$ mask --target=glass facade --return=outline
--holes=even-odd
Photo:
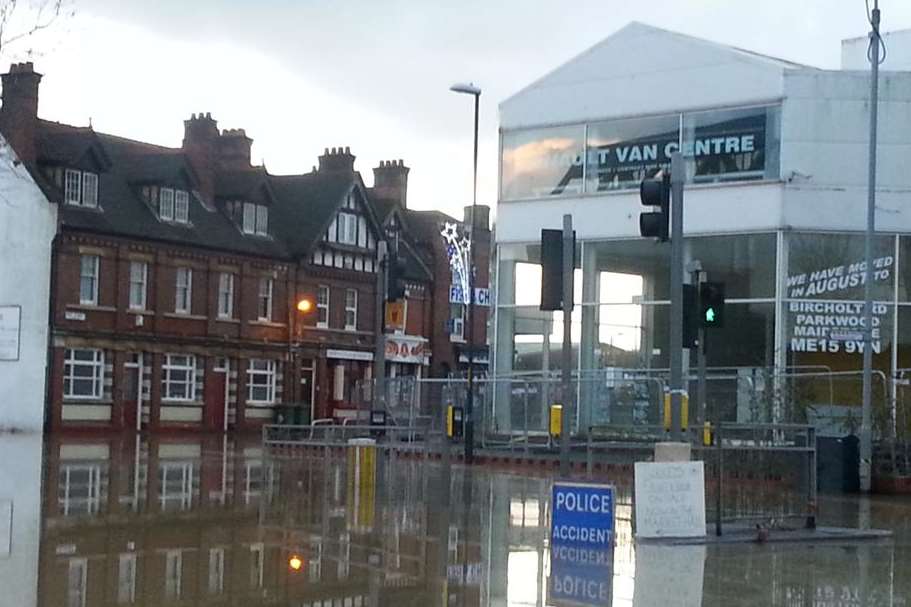
[[[668,167],[672,153],[680,150],[684,157],[691,158],[688,180],[694,183],[704,183],[777,179],[779,175],[780,133],[780,106],[774,105],[639,117],[544,128],[509,130],[501,132],[501,201],[572,196],[638,188],[641,181]]]
[[[862,379],[864,271],[862,234],[781,231],[693,237],[685,239],[685,261],[700,261],[705,279],[726,284],[725,325],[706,331],[706,360],[711,372],[706,395],[706,411],[694,411],[691,417],[730,421],[806,421],[833,409],[860,405]],[[654,393],[666,378],[668,364],[668,246],[640,238],[578,242],[574,309],[572,319],[573,368],[579,379],[579,425],[612,422],[661,423]],[[498,377],[556,376],[561,366],[562,318],[559,312],[540,312],[539,245],[503,244],[498,247],[494,374]],[[911,242],[907,236],[880,234],[874,243],[874,415],[879,421],[878,432],[889,431],[890,397],[898,380],[911,365],[911,292]],[[497,396],[494,415],[500,428],[544,416],[546,398],[531,406],[506,393]],[[611,377],[656,377],[638,384],[612,388]],[[695,397],[695,349],[683,357],[691,373],[690,396]]]

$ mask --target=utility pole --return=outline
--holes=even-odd
[[[572,360],[572,343],[571,339],[573,299],[573,278],[575,262],[572,218],[571,214],[564,214],[563,219],[562,249],[563,277],[562,286],[563,290],[562,299],[563,329],[562,364],[562,391],[563,407],[561,419],[560,454],[560,475],[567,475],[569,471],[570,436],[574,414],[574,397],[571,378]]]
[[[385,307],[387,292],[387,266],[389,259],[387,242],[381,239],[378,243],[378,259],[376,278],[376,306],[375,315],[376,321],[374,367],[374,388],[373,409],[385,409]]]
[[[671,248],[670,271],[670,388],[672,423],[672,437],[677,440],[683,440],[682,418],[683,372],[683,216],[683,195],[685,176],[685,167],[681,152],[673,152],[671,160]]]
[[[697,342],[697,393],[696,404],[699,414],[699,421],[703,423],[707,421],[706,416],[706,370],[705,341],[707,333],[704,320],[701,314],[704,308],[703,295],[701,285],[705,275],[702,271],[701,261],[695,260],[687,264],[687,269],[691,275],[691,282],[696,288],[696,314],[698,319]]]
[[[870,20],[871,25],[870,40],[871,81],[870,104],[870,123],[867,215],[865,239],[864,320],[863,380],[862,391],[862,420],[860,434],[860,455],[859,474],[861,491],[867,492],[871,491],[872,461],[872,406],[873,300],[873,242],[875,230],[876,164],[877,142],[878,95],[878,78],[881,42],[879,28],[881,18],[877,0],[874,0],[874,6]]]

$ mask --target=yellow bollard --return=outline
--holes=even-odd
[[[671,405],[671,394],[667,391],[664,395],[664,408],[663,423],[666,433],[671,431],[672,418]],[[681,426],[685,431],[688,426],[688,394],[685,393],[681,395]]]
[[[710,422],[704,422],[703,429],[703,442],[704,446],[711,446],[713,442],[713,430],[712,426]]]
[[[550,406],[549,415],[549,432],[552,437],[559,437],[562,432],[562,410],[563,408],[561,404],[554,404]]]

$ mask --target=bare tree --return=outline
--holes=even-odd
[[[10,59],[17,57],[30,58],[46,49],[47,35],[53,31],[62,18],[74,16],[75,12],[71,5],[71,0],[0,0],[0,59]]]

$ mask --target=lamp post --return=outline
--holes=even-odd
[[[473,186],[471,211],[469,215],[468,248],[468,305],[466,319],[467,326],[466,339],[468,354],[467,389],[467,397],[464,415],[464,457],[466,465],[473,462],[474,420],[473,412],[474,398],[473,392],[474,388],[473,374],[474,354],[473,331],[475,297],[474,292],[474,276],[475,272],[473,238],[477,193],[478,137],[479,98],[482,90],[473,84],[455,83],[449,89],[455,93],[474,95],[474,133],[473,156]]]

